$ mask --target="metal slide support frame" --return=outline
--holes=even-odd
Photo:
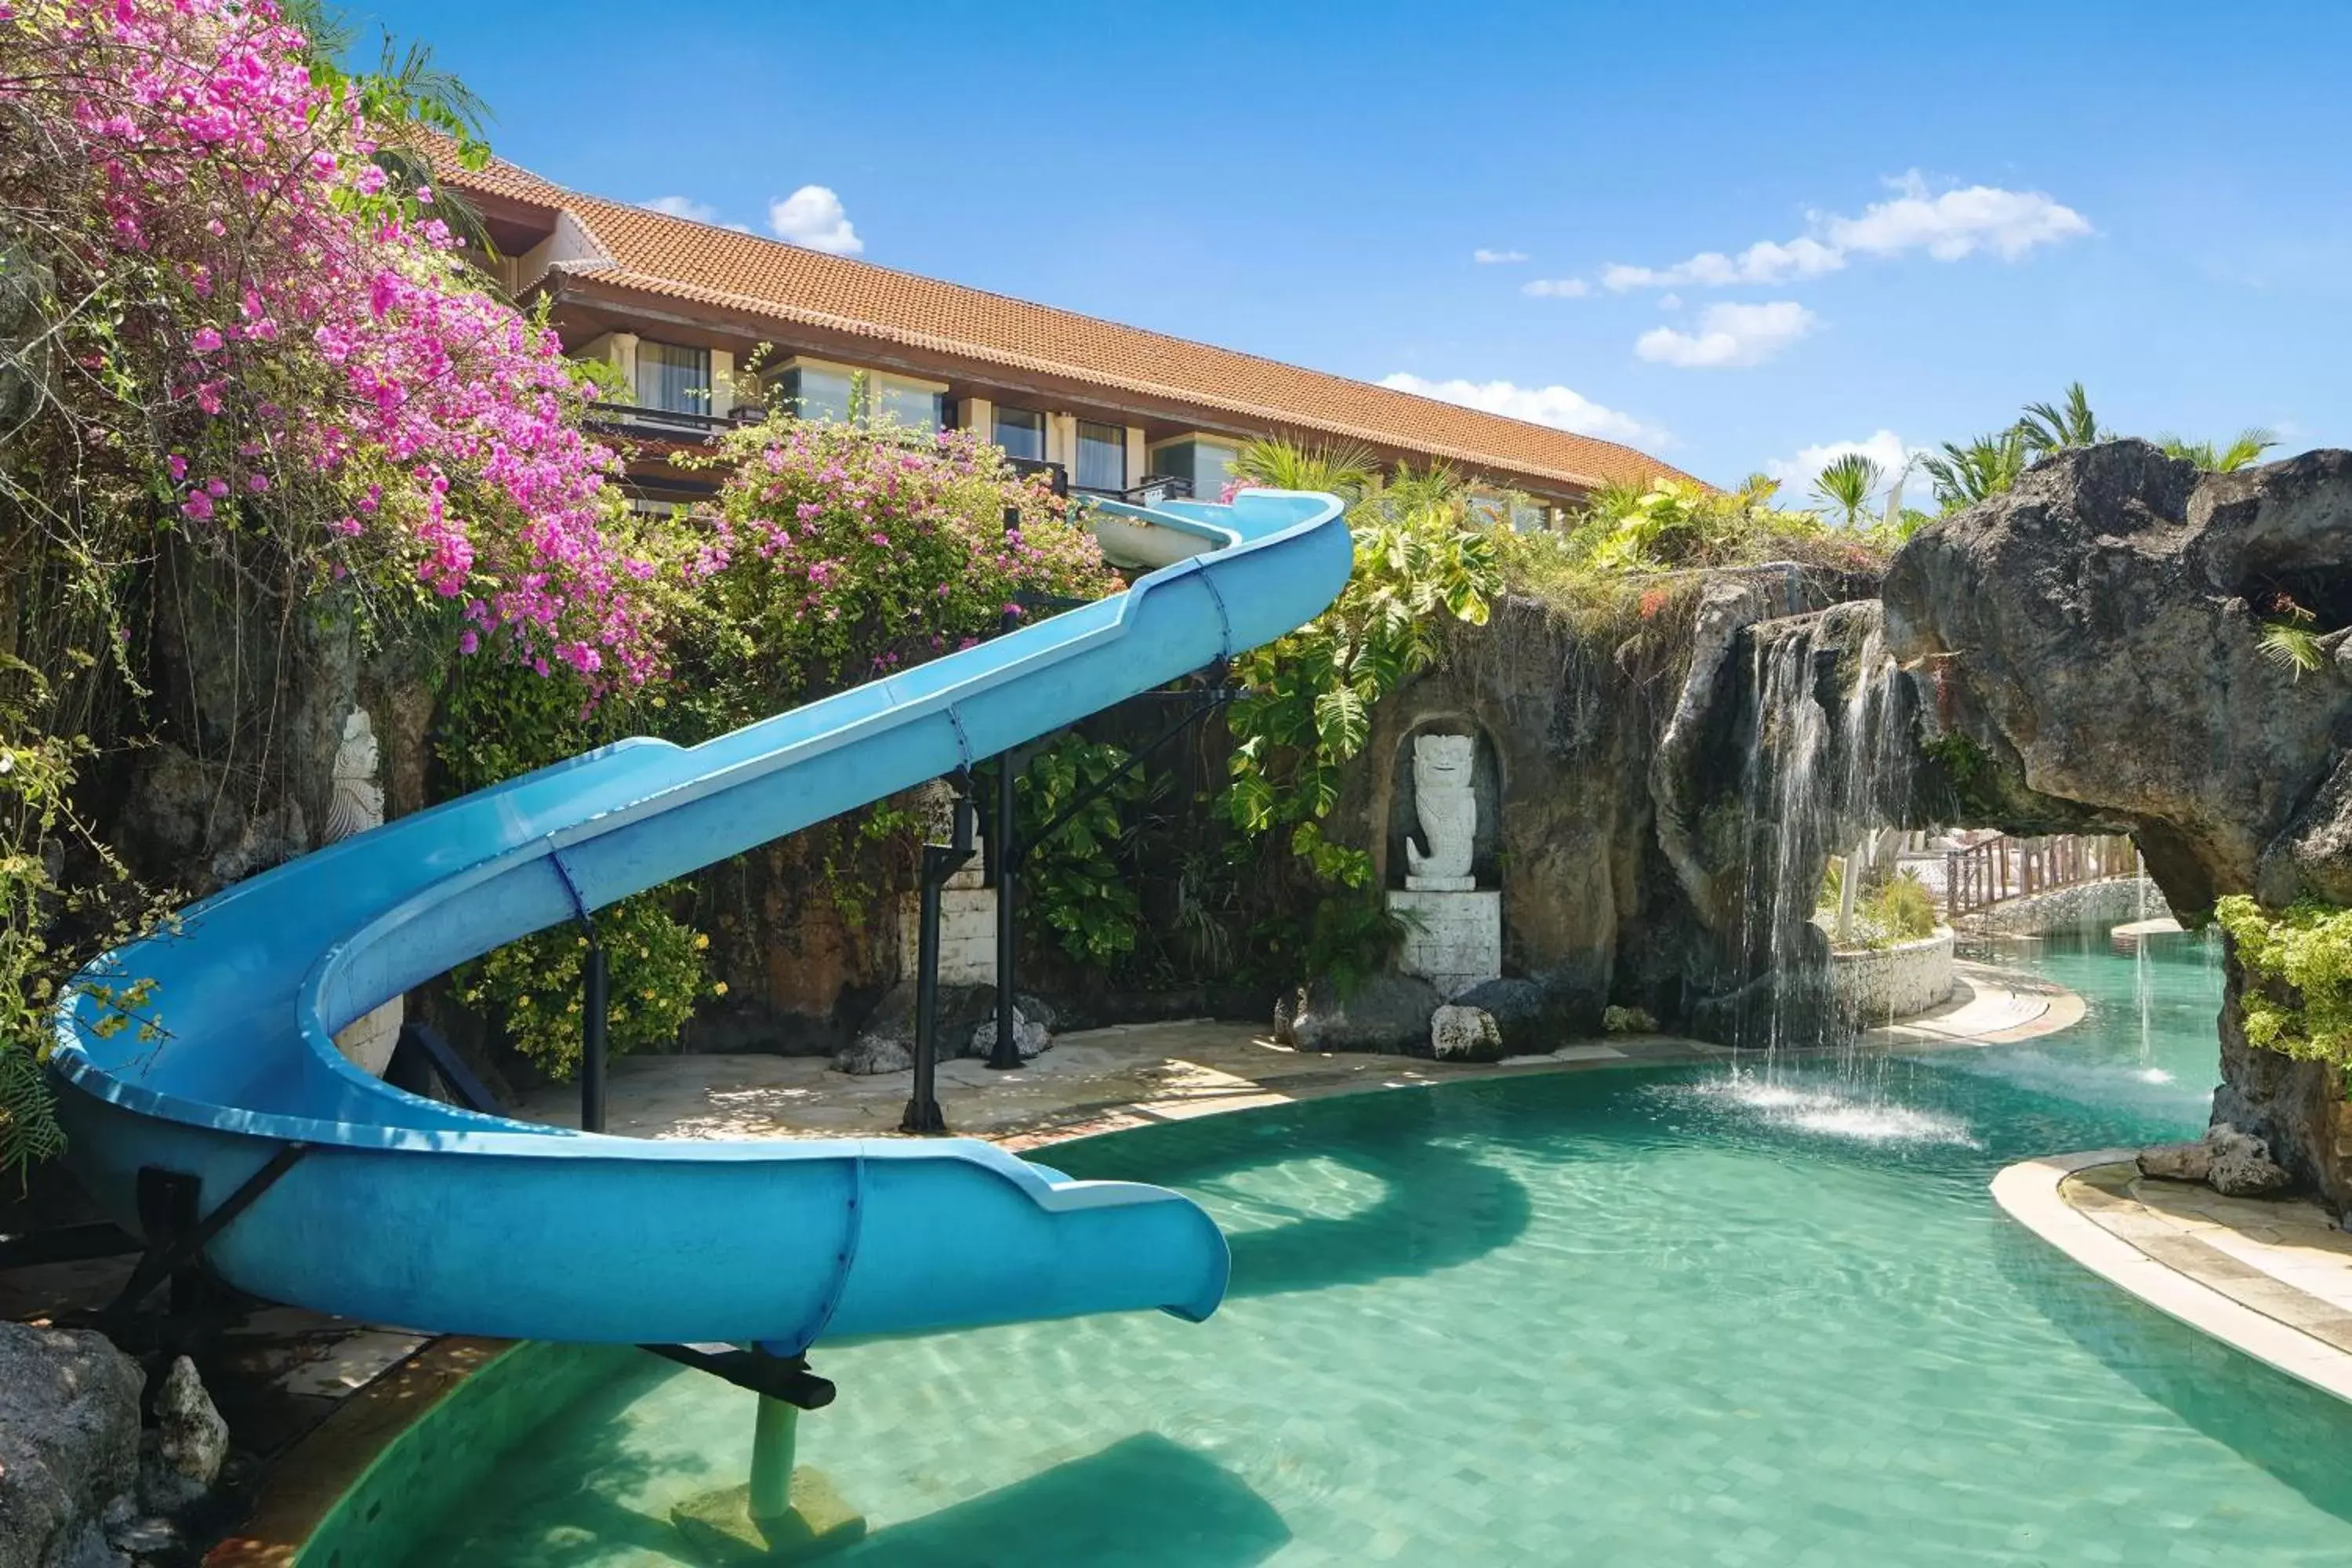
[[[960,767],[949,781],[955,791],[950,839],[947,845],[925,844],[921,856],[915,1038],[913,1051],[913,1082],[899,1130],[911,1134],[944,1134],[948,1130],[936,1097],[936,1068],[938,1057],[938,983],[941,889],[946,880],[971,859],[975,815],[972,781],[968,769]]]
[[[1010,749],[998,758],[996,834],[989,840],[998,897],[996,935],[997,969],[995,1036],[986,1067],[999,1071],[1022,1067],[1013,1023],[1015,913],[1014,894],[1021,863],[1029,850],[1048,840],[1171,741],[1241,694],[1231,682],[1228,660],[1222,658],[1201,673],[1205,685],[1199,691],[1179,694],[1192,699],[1179,718],[1097,784],[1083,791],[1041,829],[1030,844],[1017,843],[1014,829],[1014,783],[1020,749]]]
[[[607,957],[599,942],[590,910],[560,853],[551,848],[548,858],[570,895],[587,949],[583,973],[583,1031],[580,1072],[581,1108],[580,1130],[599,1134],[604,1131],[606,1106],[606,1067],[608,1051],[609,971]]]

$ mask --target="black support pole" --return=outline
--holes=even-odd
[[[996,1070],[1017,1069],[1022,1064],[1014,1026],[1016,864],[1018,858],[1014,826],[1017,749],[1009,749],[999,756],[992,845],[996,868],[995,994],[995,1037],[986,1066]]]
[[[921,849],[919,920],[916,1024],[910,1098],[902,1117],[901,1131],[912,1134],[940,1134],[948,1130],[936,1097],[936,1065],[938,1058],[938,983],[941,889],[945,882],[971,858],[973,846],[974,807],[970,773],[960,769],[952,780],[955,792],[949,844],[926,843]]]
[[[912,1089],[901,1123],[901,1131],[918,1134],[933,1134],[946,1131],[943,1115],[936,1099],[936,1077],[940,903],[940,879],[933,871],[934,847],[926,846],[919,896],[918,978]]]
[[[583,1047],[580,1076],[581,1092],[581,1130],[602,1133],[605,1124],[607,1035],[609,976],[605,952],[592,934],[584,964]]]

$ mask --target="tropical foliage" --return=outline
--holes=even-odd
[[[2277,912],[2264,910],[2248,896],[2230,895],[2219,900],[2214,912],[2252,984],[2243,996],[2243,1026],[2250,1044],[2298,1058],[2327,1062],[2340,1068],[2352,1068],[2352,910],[2305,900]]]
[[[160,904],[73,806],[89,769],[118,760],[149,735],[149,641],[173,572],[196,565],[244,604],[271,603],[356,626],[367,644],[482,649],[607,690],[634,686],[657,663],[651,580],[665,563],[642,547],[610,483],[614,458],[581,429],[585,395],[553,335],[499,299],[467,266],[428,179],[395,176],[403,149],[441,133],[478,156],[471,101],[418,50],[399,54],[391,71],[346,71],[269,4],[220,0],[21,1],[0,8],[0,959],[16,1010],[0,1019],[0,1164],[16,1163],[54,1141],[35,1064],[46,1043],[41,1005],[82,957],[134,933]],[[272,756],[274,712],[223,715]],[[140,984],[130,976],[117,1000],[131,1019]],[[284,648],[244,650],[265,668]]]
[[[1369,738],[1371,704],[1435,662],[1442,650],[1440,619],[1483,625],[1500,586],[1491,537],[1471,522],[1465,489],[1445,473],[1406,474],[1388,487],[1370,485],[1351,455],[1305,451],[1288,443],[1266,440],[1244,450],[1238,467],[1254,482],[1329,489],[1350,499],[1355,572],[1330,608],[1301,629],[1238,657],[1234,673],[1247,693],[1231,708],[1227,722],[1235,742],[1225,808],[1233,824],[1253,834],[1286,829],[1291,846],[1328,880],[1361,887],[1370,875],[1370,856],[1329,844],[1317,826],[1337,802],[1342,766],[1360,752]]]
[[[457,670],[444,696],[436,751],[452,791],[471,790],[635,733],[694,743],[861,680],[927,660],[998,632],[1031,595],[1097,597],[1116,584],[1093,541],[1046,489],[1013,473],[999,451],[959,432],[920,434],[777,418],[731,434],[712,462],[720,484],[715,500],[674,523],[677,572],[656,585],[668,677],[647,686],[600,693],[587,678],[560,670],[550,679],[512,665],[474,660]],[[647,1048],[671,1040],[700,998],[718,993],[686,893],[676,886],[645,891],[596,915],[611,973],[613,1049]],[[568,926],[539,932],[470,964],[458,975],[461,996],[503,1023],[511,1042],[550,1073],[569,1074],[576,1061],[582,935]],[[1113,792],[1039,851],[1031,868],[1039,908],[1066,947],[1100,963],[1134,943],[1134,892],[1104,865],[1130,792]],[[1071,740],[1046,750],[1020,788],[1026,826],[1039,827],[1081,788],[1108,773],[1119,753]],[[845,863],[858,847],[913,830],[906,816],[876,806],[841,831],[825,875],[836,904],[859,917],[899,889],[870,885]]]

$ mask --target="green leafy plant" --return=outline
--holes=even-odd
[[[2265,452],[2279,444],[2274,433],[2263,427],[2249,427],[2224,446],[2210,440],[2191,442],[2170,433],[2158,437],[2158,443],[2168,455],[2194,463],[2199,468],[2210,472],[2231,472],[2255,465]]]
[[[1307,975],[1326,982],[1342,1000],[1355,994],[1370,977],[1386,971],[1419,923],[1414,913],[1392,910],[1376,890],[1351,889],[1326,897],[1316,906],[1301,955]]]
[[[2024,470],[2031,455],[2021,427],[2014,426],[1996,433],[1976,437],[1967,444],[1942,443],[1941,455],[1923,458],[1921,465],[1930,479],[1942,511],[1950,512],[2009,491]]]
[[[591,921],[606,957],[608,979],[607,1046],[616,1054],[667,1047],[674,1041],[702,996],[725,994],[725,983],[709,981],[705,953],[709,938],[671,915],[664,891],[656,888],[595,911]],[[589,938],[569,922],[504,945],[456,972],[457,995],[501,1024],[511,1045],[553,1078],[569,1079],[578,1068],[583,1036],[583,996]]]
[[[2293,1057],[2326,1062],[2341,1068],[2352,1068],[2352,910],[2305,900],[2279,911],[2266,910],[2248,896],[2231,894],[2218,900],[2214,917],[2231,940],[2236,956],[2255,984],[2246,988],[2242,1000],[2243,1028],[2249,1043]]]
[[[2102,427],[2090,406],[2082,382],[2070,383],[2058,403],[2029,404],[2015,427],[2026,451],[2036,458],[2058,451],[2090,446],[2113,438],[2113,433]]]
[[[1867,895],[1866,910],[1874,924],[1895,941],[1916,941],[1932,936],[1937,929],[1937,911],[1933,895],[1914,871],[1903,869]]]
[[[1234,825],[1254,835],[1288,826],[1291,848],[1310,860],[1330,846],[1315,826],[1337,803],[1342,767],[1361,751],[1370,735],[1371,705],[1441,657],[1440,618],[1484,625],[1499,587],[1492,533],[1470,525],[1465,492],[1444,475],[1423,475],[1389,493],[1340,489],[1353,498],[1354,573],[1332,606],[1305,627],[1238,657],[1233,668],[1247,693],[1230,709],[1226,723],[1234,739],[1225,810]],[[1350,479],[1355,458],[1302,453],[1281,443],[1258,443],[1242,456],[1244,474]],[[1369,860],[1324,858],[1318,870],[1346,883],[1369,875]]]
[[[1135,951],[1141,913],[1140,901],[1123,852],[1133,833],[1125,813],[1144,798],[1150,785],[1139,769],[1126,773],[1046,839],[1034,837],[1087,791],[1104,785],[1129,759],[1122,748],[1067,732],[1035,756],[1016,784],[1017,826],[1024,843],[1030,846],[1022,882],[1031,908],[1071,959],[1101,968]]]
[[[1612,1005],[1604,1008],[1601,1020],[1604,1032],[1608,1034],[1652,1034],[1657,1032],[1658,1025],[1654,1016],[1641,1007]]]
[[[1885,480],[1885,473],[1877,462],[1861,452],[1847,452],[1825,465],[1814,481],[1814,491],[1838,516],[1843,525],[1851,531],[1862,528],[1872,498]]]
[[[2298,680],[2305,675],[2317,672],[2326,667],[2326,658],[2319,633],[2311,626],[2290,618],[2265,623],[2258,639],[2258,647],[2266,658]]]

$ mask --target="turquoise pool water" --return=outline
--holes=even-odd
[[[1200,1195],[1234,1238],[1234,1297],[1206,1326],[1147,1316],[981,1332],[823,1354],[841,1401],[803,1420],[802,1453],[870,1516],[875,1533],[843,1565],[1199,1568],[1365,1564],[1794,1565],[2345,1563],[2352,1555],[2352,1411],[2182,1330],[2079,1270],[1997,1214],[1984,1187],[2000,1163],[2032,1153],[2193,1132],[2212,1079],[2217,978],[2198,957],[2157,963],[2145,1044],[2128,963],[2093,950],[2049,957],[2044,971],[2092,999],[2084,1026],[2034,1044],[1890,1061],[1856,1082],[1809,1070],[1733,1085],[1720,1071],[1581,1072],[1367,1096],[1139,1131],[1056,1152],[1073,1172],[1162,1180]],[[416,1564],[639,1565],[687,1561],[665,1522],[672,1501],[744,1477],[751,1427],[749,1396],[639,1357],[510,1461],[412,1556]]]

